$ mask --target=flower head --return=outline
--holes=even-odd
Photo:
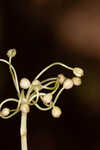
[[[70,80],[69,78],[65,80],[63,84],[63,88],[66,89],[71,89],[73,87],[73,83],[71,79]]]
[[[82,82],[80,78],[76,77],[73,77],[72,80],[74,85],[76,86],[80,86]]]
[[[84,73],[83,69],[76,67],[73,69],[74,76],[75,74],[77,77],[81,77],[85,74]]]
[[[8,116],[10,112],[10,109],[8,108],[3,108],[1,112],[1,115],[4,116]]]
[[[61,107],[55,106],[54,106],[51,112],[53,117],[55,118],[59,118],[61,116],[62,112],[60,108]]]
[[[63,74],[59,74],[58,76],[58,80],[60,84],[64,84],[63,83],[65,79],[65,76]]]
[[[79,77],[83,76],[84,72],[83,73],[83,69],[77,67],[73,68],[66,65],[62,63],[58,62],[53,63],[45,68],[36,76],[32,82],[32,83],[26,78],[22,78],[19,84],[16,71],[13,66],[11,60],[13,59],[10,59],[16,55],[16,50],[14,49],[10,49],[9,51],[8,49],[7,56],[9,57],[9,61],[8,61],[1,59],[0,60],[0,61],[5,63],[9,65],[10,72],[16,89],[17,91],[18,99],[13,98],[9,98],[4,101],[0,103],[0,115],[1,117],[6,119],[11,117],[20,111],[27,113],[30,111],[30,104],[32,107],[32,105],[36,106],[39,110],[44,111],[46,111],[52,109],[51,112],[53,117],[58,118],[59,118],[62,113],[61,109],[57,106],[55,106],[58,99],[60,95],[63,91],[65,89],[71,89],[74,85],[78,86],[81,84],[81,80]],[[72,71],[73,71],[74,75],[78,76],[71,79],[66,77],[62,74],[58,74],[56,77],[44,79],[43,81],[40,81],[40,76],[44,74],[47,70],[56,65],[59,65],[63,67]],[[2,108],[5,103],[7,103],[11,101],[18,103],[16,109],[12,109],[6,108],[2,109]],[[19,87],[23,88],[21,89],[21,91]],[[25,89],[28,89],[26,92]],[[42,101],[43,103],[40,102]]]
[[[13,48],[13,49],[8,50],[7,55],[9,57],[15,57],[16,55],[16,49]]]
[[[26,78],[22,78],[20,82],[20,87],[23,89],[28,89],[29,88],[31,84],[29,80]]]

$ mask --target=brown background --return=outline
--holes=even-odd
[[[50,114],[50,112],[41,112],[33,107],[29,115],[28,122],[28,141],[29,149],[44,150],[48,149],[57,150],[64,149],[73,150],[99,150],[100,148],[100,77],[100,2],[96,0],[76,0],[78,1],[70,0],[16,0],[18,1],[10,0],[4,0],[0,2],[0,57],[7,59],[6,55],[6,51],[11,48],[17,48],[17,55],[13,62],[17,72],[19,80],[23,77],[27,77],[32,81],[37,73],[43,68],[51,63],[56,61],[60,61],[70,66],[79,66],[83,68],[85,72],[82,86],[78,88],[77,87],[63,93],[59,99],[58,104],[62,109],[63,113],[60,119],[53,119]],[[0,149],[7,150],[16,150],[20,149],[20,137],[19,133],[20,121],[20,113],[8,120],[0,119]],[[7,66],[1,63],[0,68],[0,100],[2,101],[6,98],[12,97],[16,97],[17,95],[12,82]],[[52,70],[49,75],[55,75],[58,70],[58,73],[64,71],[66,76],[70,76],[69,71],[64,70],[57,68],[57,71]]]

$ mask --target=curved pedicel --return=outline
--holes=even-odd
[[[3,119],[7,119],[12,117],[13,116],[19,111],[18,104],[17,105],[16,109],[14,109],[10,110],[9,115],[5,116],[3,116],[2,112],[1,115],[0,115]],[[3,106],[3,105],[9,102],[14,102],[19,103],[19,100],[12,98],[11,98],[4,100],[0,105],[0,111],[3,112],[1,111]]]
[[[14,74],[13,75],[15,76],[13,76],[15,80],[14,83],[16,89],[19,94],[20,92],[18,82],[17,74],[15,69],[14,68],[12,64],[9,64],[9,61],[2,59],[0,59],[0,62],[2,62],[10,66]]]

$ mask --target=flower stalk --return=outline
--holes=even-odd
[[[23,112],[21,112],[21,125],[20,129],[21,143],[21,150],[28,150],[27,139],[27,113]]]

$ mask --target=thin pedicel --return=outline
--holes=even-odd
[[[60,107],[56,106],[56,103],[60,95],[64,90],[64,89],[68,90],[72,88],[74,85],[77,86],[81,85],[82,81],[81,82],[81,78],[84,74],[84,73],[83,69],[77,67],[73,68],[66,65],[60,62],[55,62],[48,66],[44,69],[36,76],[32,82],[31,82],[26,78],[22,78],[19,84],[16,71],[12,64],[12,58],[15,57],[16,53],[16,50],[14,49],[10,49],[7,53],[7,55],[9,59],[9,61],[2,59],[0,59],[0,62],[2,62],[6,63],[9,67],[10,72],[17,92],[18,99],[13,98],[9,98],[3,101],[0,105],[0,117],[4,119],[6,119],[10,118],[16,114],[21,111],[21,124],[20,128],[21,142],[21,150],[28,150],[27,141],[27,115],[30,111],[30,106],[36,106],[39,110],[44,111],[52,110],[51,111],[51,113],[54,118],[58,118],[61,116],[62,112]],[[75,76],[75,77],[71,78],[73,79],[65,77],[62,73],[52,78],[48,78],[42,81],[39,80],[39,77],[49,69],[54,66],[57,66],[55,65],[59,65],[63,67],[72,71]],[[16,103],[17,105],[18,106],[14,109],[6,108],[4,106],[5,103],[11,102],[11,101]],[[40,106],[39,100],[40,101],[44,104],[44,107]],[[45,89],[46,92],[45,93],[43,89]],[[21,91],[20,89],[21,87]]]

